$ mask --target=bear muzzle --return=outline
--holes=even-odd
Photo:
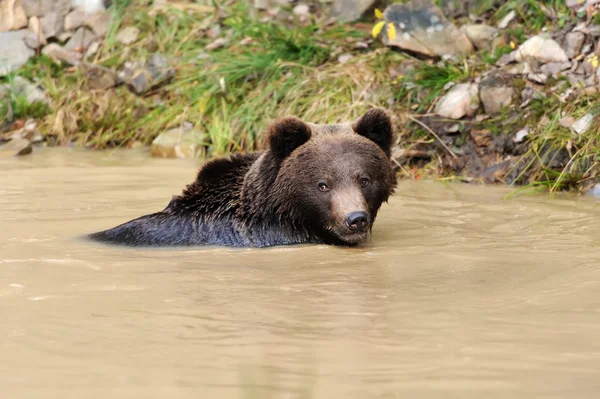
[[[351,232],[356,233],[362,232],[366,232],[369,227],[370,223],[369,217],[367,213],[360,211],[352,212],[346,215],[345,220],[345,224]]]

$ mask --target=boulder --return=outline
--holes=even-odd
[[[459,119],[465,116],[473,116],[479,107],[480,102],[479,97],[479,90],[477,84],[465,83],[463,84],[457,84],[439,100],[435,108],[435,113],[440,116],[452,119]]]
[[[26,27],[28,23],[28,19],[20,0],[0,0],[0,32],[6,32],[12,30],[17,30]]]
[[[471,53],[474,49],[466,34],[458,30],[453,24],[446,20],[439,8],[429,0],[411,0],[402,4],[393,4],[386,8],[384,15],[386,25],[381,34],[384,44],[419,53],[429,56],[460,55]],[[386,27],[392,23],[396,31],[395,37],[388,37]]]
[[[515,91],[509,80],[498,76],[490,76],[480,82],[479,89],[479,95],[485,111],[489,115],[498,114],[501,109],[511,104]]]
[[[195,158],[200,147],[199,146],[202,141],[202,136],[198,131],[182,128],[174,128],[162,133],[152,142],[151,149],[152,156],[166,158]]]
[[[484,50],[491,50],[494,38],[498,35],[499,31],[495,28],[484,24],[471,24],[467,25],[463,25],[462,29],[469,39],[477,49]]]
[[[28,47],[24,41],[26,37],[30,32],[28,29],[23,30],[0,33],[0,76],[4,76],[22,66],[35,54],[33,50]]]

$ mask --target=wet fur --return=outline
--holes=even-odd
[[[186,187],[182,194],[175,197],[163,211],[141,217],[105,231],[91,234],[91,238],[103,242],[139,246],[196,245],[209,244],[242,247],[254,247],[306,243],[320,243],[336,245],[353,245],[357,243],[344,240],[332,227],[331,210],[319,196],[314,177],[318,173],[341,185],[350,184],[352,170],[367,170],[372,174],[374,184],[363,193],[373,223],[382,203],[386,201],[397,183],[389,159],[393,131],[388,116],[382,110],[373,109],[353,124],[323,125],[307,124],[296,118],[286,118],[271,125],[266,135],[268,147],[266,152],[232,156],[227,159],[218,159],[207,163],[199,172],[195,181]]]

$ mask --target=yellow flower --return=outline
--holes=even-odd
[[[372,29],[372,34],[373,38],[377,38],[383,28],[384,24],[385,26],[385,21],[381,21],[374,25],[374,26]]]
[[[511,41],[510,43],[510,47],[513,49],[517,48],[516,47],[516,43],[515,45],[514,41]]]
[[[396,35],[396,29],[392,22],[389,22],[387,28],[387,35],[389,39],[393,41],[395,39]]]
[[[375,8],[374,13],[375,11],[375,16],[377,19],[381,19],[383,18],[383,14],[382,11],[377,8]]]

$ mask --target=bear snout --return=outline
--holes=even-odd
[[[352,212],[346,215],[345,220],[345,224],[351,232],[363,232],[367,230],[370,224],[369,216],[364,212],[358,211],[356,212]]]

